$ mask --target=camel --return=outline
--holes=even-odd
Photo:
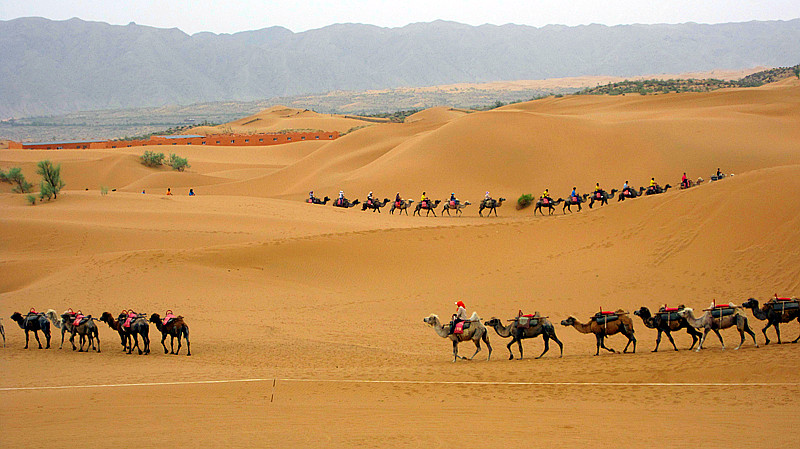
[[[148,354],[150,353],[149,325],[145,314],[136,314],[131,319],[128,327],[124,326],[128,316],[132,311],[120,315],[117,320],[121,332],[125,334],[125,340],[127,343],[127,354],[131,354],[134,347],[138,350],[139,355]],[[138,336],[141,335],[144,347],[143,349],[139,347]]]
[[[422,320],[433,328],[436,333],[441,337],[450,339],[453,344],[453,353],[454,357],[453,362],[459,359],[466,360],[472,360],[482,349],[480,343],[482,339],[487,346],[489,354],[486,361],[491,359],[492,348],[489,341],[487,328],[481,323],[478,314],[474,312],[469,320],[470,327],[464,330],[462,334],[450,334],[450,324],[442,325],[437,315],[432,314]],[[458,355],[458,344],[461,342],[471,341],[476,345],[476,352],[469,358]]]
[[[390,200],[386,197],[382,202],[375,200],[369,201],[362,203],[362,212],[368,209],[372,209],[373,212],[378,211],[376,212],[380,213],[380,208],[384,207]]]
[[[672,187],[669,183],[662,188],[661,186],[657,185],[653,187],[648,187],[644,194],[647,195],[651,195],[665,193],[668,189]]]
[[[164,325],[162,320],[158,313],[153,313],[150,317],[149,321],[155,324],[157,328],[162,334],[162,338],[161,342],[166,355],[168,352],[164,342],[168,334],[171,338],[171,347],[169,353],[172,354],[178,355],[181,348],[181,338],[186,338],[187,356],[191,356],[189,336],[189,329],[182,316],[178,316],[171,321]],[[176,352],[174,349],[174,341],[177,336],[178,342],[178,348]]]
[[[128,341],[129,341],[127,333],[123,330],[120,321],[114,318],[112,314],[108,312],[104,312],[101,316],[100,321],[106,323],[112,329],[117,331],[120,337],[123,351],[127,351]],[[121,316],[125,314],[123,313]]]
[[[350,208],[355,206],[360,203],[358,199],[354,200],[351,204],[348,199],[344,198],[342,199],[338,199],[332,202],[332,205],[335,207],[346,208]]]
[[[544,215],[542,208],[544,207],[548,209],[548,215],[552,215],[555,210],[555,206],[564,201],[564,198],[558,198],[558,200],[552,200],[548,198],[540,198],[536,203],[534,208],[533,215],[537,215],[536,214],[537,209],[540,213],[540,214]]]
[[[742,307],[751,309],[755,318],[762,321],[766,320],[768,323],[762,330],[766,341],[765,344],[768,345],[770,341],[766,333],[767,329],[772,326],[775,328],[778,340],[778,344],[781,344],[781,337],[779,327],[780,323],[787,323],[796,319],[800,323],[800,309],[791,309],[781,312],[778,304],[778,311],[773,307],[777,302],[773,300],[766,303],[760,308],[757,300],[753,298],[749,298],[742,306]],[[796,343],[800,340],[800,336],[791,342]]]
[[[733,314],[719,318],[713,318],[711,309],[707,311],[699,318],[695,318],[691,308],[686,308],[679,311],[678,315],[686,318],[688,324],[698,329],[703,328],[704,332],[699,345],[696,351],[699,352],[702,348],[705,340],[709,332],[713,330],[718,337],[722,345],[722,349],[725,349],[724,342],[719,331],[721,329],[726,329],[735,325],[740,333],[741,339],[739,345],[734,349],[738,350],[745,340],[744,333],[748,333],[753,339],[755,347],[759,347],[755,339],[755,335],[750,328],[745,315],[737,311]]]
[[[629,339],[622,353],[626,353],[629,346],[633,343],[633,353],[635,353],[636,345],[636,339],[634,335],[633,323],[631,319],[624,310],[620,309],[615,312],[619,319],[603,324],[599,324],[594,317],[587,323],[581,323],[573,316],[571,316],[561,322],[562,325],[574,327],[579,333],[591,333],[595,334],[597,343],[597,351],[595,356],[599,356],[600,347],[610,352],[615,353],[614,349],[608,348],[604,345],[604,338],[621,332]]]
[[[518,318],[514,320],[507,326],[504,327],[500,319],[494,317],[484,323],[487,326],[493,327],[498,335],[503,338],[513,337],[507,346],[510,355],[508,360],[513,360],[514,356],[511,347],[514,343],[518,344],[520,355],[519,359],[523,360],[523,353],[522,340],[524,339],[537,337],[541,335],[544,341],[544,350],[536,359],[541,358],[549,349],[549,341],[551,338],[559,345],[561,352],[559,357],[563,357],[563,344],[557,337],[552,323],[545,317],[537,318],[533,318],[538,320],[537,324],[524,329],[518,327],[519,322]]]
[[[685,328],[688,334],[692,336],[693,342],[689,349],[692,350],[700,338],[702,334],[693,327],[689,325],[685,318],[678,317],[678,319],[663,319],[663,311],[659,311],[654,317],[648,308],[643,306],[639,310],[634,311],[634,315],[638,316],[643,320],[644,324],[647,328],[658,330],[655,349],[651,352],[657,352],[661,339],[662,333],[666,334],[675,351],[678,350],[670,333]],[[681,305],[678,309],[682,309],[685,307]],[[673,312],[668,312],[671,318]]]
[[[38,335],[39,330],[43,333],[46,338],[46,349],[50,349],[50,342],[51,338],[50,327],[50,323],[45,315],[41,313],[28,313],[24,318],[19,312],[15,312],[11,317],[25,332],[26,342],[24,349],[28,349],[29,343],[29,333],[33,331],[40,349],[42,349],[42,345]]]
[[[571,196],[566,200],[564,200],[564,204],[561,211],[565,214],[568,209],[572,213],[570,206],[577,205],[579,213],[582,208],[580,204],[585,203],[588,196],[588,194],[584,194],[575,198]]]
[[[489,209],[488,216],[494,211],[496,217],[497,215],[496,208],[501,207],[505,199],[501,197],[497,200],[491,199],[485,199],[481,201],[479,209],[479,214],[482,218],[482,211],[485,209]]]
[[[421,215],[421,210],[424,209],[426,210],[426,218],[432,212],[435,218],[436,215],[434,210],[441,202],[441,200],[436,200],[431,204],[430,200],[426,200],[428,201],[418,203],[416,206],[412,216],[417,215]]]
[[[413,200],[409,200],[405,201],[401,200],[402,201],[396,201],[392,203],[392,206],[390,210],[390,214],[394,214],[393,213],[396,209],[399,210],[399,214],[403,214],[401,213],[404,212],[408,215],[407,209],[408,211],[408,209],[414,201]]]
[[[5,331],[2,323],[2,319],[0,319],[0,334],[2,334],[3,342],[3,346],[5,349],[6,345],[6,340]]]
[[[613,198],[618,189],[613,189],[609,192],[604,191],[606,190],[601,190],[593,193],[590,195],[590,199],[589,208],[592,209],[594,202],[600,202],[600,206],[606,205],[608,204],[608,200]]]
[[[318,198],[308,198],[305,203],[324,205],[331,199],[327,196],[326,195],[322,201]]]
[[[443,208],[441,215],[443,216],[446,211],[449,217],[451,215],[449,211],[451,209],[455,210],[456,216],[463,214],[462,210],[471,204],[468,200],[462,203],[458,203],[452,206],[449,201],[444,203]]]
[[[618,196],[618,202],[623,201],[628,198],[632,199],[641,196],[646,189],[643,187],[639,187],[638,191],[630,187],[622,190]]]
[[[100,344],[98,328],[94,322],[95,320],[89,315],[87,320],[78,326],[74,325],[76,315],[69,311],[65,312],[59,317],[54,310],[50,309],[46,314],[47,318],[52,322],[55,327],[61,329],[62,339],[59,349],[63,349],[64,337],[66,332],[70,332],[71,338],[69,340],[73,347],[73,351],[77,350],[74,340],[76,334],[80,336],[79,340],[80,348],[78,352],[84,352],[83,348],[84,344],[88,342],[87,353],[90,347],[100,353]],[[98,344],[95,347],[95,338]]]

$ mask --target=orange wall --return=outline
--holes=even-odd
[[[124,148],[138,146],[204,145],[213,146],[265,146],[312,140],[336,140],[339,136],[339,132],[322,132],[255,134],[250,135],[236,134],[227,134],[211,135],[203,137],[167,138],[155,136],[146,140],[91,142],[80,142],[64,144],[46,144],[34,145],[9,141],[9,148],[14,149],[101,149]]]

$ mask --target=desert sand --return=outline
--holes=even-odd
[[[651,353],[657,334],[632,315],[638,341],[635,354],[594,354],[595,339],[558,324],[572,314],[585,322],[598,308],[630,310],[684,304],[699,311],[711,302],[800,294],[800,82],[789,80],[759,88],[650,96],[551,98],[474,114],[442,107],[423,111],[401,124],[375,124],[331,142],[304,142],[264,148],[171,148],[192,164],[184,174],[139,165],[140,149],[65,151],[0,150],[0,168],[19,166],[32,182],[36,160],[60,162],[67,186],[57,200],[32,206],[0,183],[0,310],[8,341],[0,351],[0,426],[4,447],[54,447],[86,436],[95,446],[162,446],[173,443],[188,447],[484,447],[511,444],[569,448],[595,444],[625,447],[795,447],[800,431],[794,426],[800,394],[800,344],[764,345],[763,323],[745,311],[761,348],[748,339],[737,352],[738,332],[722,330],[727,349],[711,333],[702,352],[687,351],[691,340],[683,330],[673,335],[680,351],[673,351],[665,337],[658,353]],[[151,327],[151,355],[124,355],[116,332],[100,323],[101,353],[74,353],[56,330],[50,350],[24,349],[24,333],[8,316],[32,308],[62,311],[70,307],[95,315],[130,308],[146,313],[173,311],[184,316],[191,329],[192,357],[164,355],[157,330]],[[538,311],[552,320],[565,349],[561,359],[555,344],[541,360],[542,339],[524,341],[526,359],[509,361],[506,341],[490,329],[491,361],[486,347],[471,361],[452,362],[451,345],[421,321],[432,312],[448,318],[457,299],[485,319]],[[705,177],[701,186],[566,214],[543,217],[513,207],[517,196],[549,190],[564,198],[573,186],[586,193],[599,181],[605,188],[646,185],[650,178],[676,186],[684,170],[690,178]],[[402,196],[418,200],[422,191],[442,200],[452,191],[472,203],[461,217],[408,217],[303,203],[311,189],[320,197],[344,190],[349,198]],[[493,218],[478,217],[476,205],[486,191],[509,200]],[[326,122],[304,117],[302,127],[285,121],[282,127],[328,129]],[[781,326],[784,343],[798,337],[800,328],[797,321]],[[708,183],[717,167],[736,176]],[[621,351],[625,337],[613,336],[608,345]],[[464,342],[460,352],[470,356],[474,347]],[[103,197],[100,186],[116,189]]]

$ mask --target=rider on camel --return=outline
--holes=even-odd
[[[622,190],[623,194],[628,195],[629,195],[629,185],[627,180],[626,180],[623,186]]]
[[[552,199],[549,194],[549,189],[546,188],[542,195],[541,194],[540,199],[545,200],[546,200],[546,204],[548,203],[552,203],[553,200]]]
[[[681,180],[681,184],[682,188],[689,188],[688,178],[687,177],[686,172],[684,172],[682,177]]]
[[[657,189],[657,184],[653,177],[652,176],[649,186],[649,190],[653,191],[654,193]]]
[[[400,205],[402,201],[403,201],[401,197],[400,192],[397,192],[395,200],[395,204],[398,206]]]
[[[579,196],[577,192],[576,187],[574,186],[571,193],[570,192],[570,197],[572,202],[578,202],[579,200]]]
[[[455,193],[453,192],[451,192],[450,203],[451,206],[456,207],[458,206],[459,200],[455,197]]]
[[[469,320],[466,310],[465,305],[463,301],[459,300],[459,301],[455,302],[457,309],[456,313],[452,315],[452,322],[450,328],[450,333],[451,335],[454,331],[457,323]]]
[[[425,191],[423,191],[421,197],[421,203],[422,207],[427,208],[429,208],[429,200],[427,196]]]
[[[370,191],[367,197],[367,204],[371,206],[373,203],[373,193],[374,192]]]
[[[315,198],[313,190],[309,192],[309,198],[311,203],[313,203],[315,202]]]

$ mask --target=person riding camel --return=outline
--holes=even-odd
[[[316,198],[315,198],[313,190],[309,192],[309,201],[312,203],[314,203]]]
[[[370,191],[367,197],[367,203],[370,207],[373,203],[373,193],[374,192]]]
[[[396,207],[400,207],[403,201],[399,192],[396,193],[395,201],[395,205]]]
[[[469,320],[466,310],[465,305],[463,301],[459,300],[459,301],[455,302],[457,309],[456,313],[452,315],[452,320],[450,328],[450,334],[452,334],[456,327],[457,323]]]
[[[689,188],[688,178],[687,177],[686,172],[684,172],[681,179],[681,184],[682,188]]]
[[[573,203],[577,203],[579,200],[579,196],[576,189],[576,186],[574,186],[571,193],[570,194],[570,198]]]
[[[427,198],[426,193],[427,192],[423,191],[421,197],[421,203],[422,207],[427,208],[429,208],[430,205],[428,197]]]
[[[340,190],[339,195],[337,201],[337,205],[340,206],[344,206],[345,201],[344,197],[344,193],[343,190]]]
[[[657,189],[657,184],[653,177],[652,176],[649,186],[649,190],[654,191],[658,190]]]
[[[596,198],[600,198],[600,196],[603,192],[603,189],[600,187],[599,182],[597,182],[594,190],[594,194]]]
[[[540,199],[545,200],[546,200],[545,204],[550,203],[552,203],[552,199],[549,194],[549,189],[546,188],[542,195],[541,194]]]
[[[629,185],[627,180],[626,180],[623,186],[622,190],[623,194],[627,196],[630,194],[630,190]]]
[[[457,207],[459,202],[459,200],[455,197],[455,193],[453,192],[451,192],[451,196],[449,202],[450,200],[450,205],[453,207]]]

